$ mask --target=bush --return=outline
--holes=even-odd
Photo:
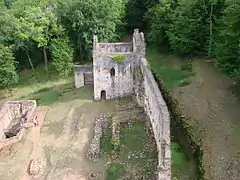
[[[8,87],[14,84],[18,83],[19,79],[19,77],[16,71],[15,62],[16,64],[15,59],[13,55],[13,52],[11,47],[2,45],[0,43],[0,87]]]
[[[238,1],[234,1],[230,0],[232,1],[228,1],[227,6],[224,11],[223,17],[221,18],[220,23],[220,27],[218,41],[216,44],[216,48],[215,50],[216,52],[217,62],[220,68],[233,79],[237,82],[240,82],[240,41],[239,43],[240,37],[240,13],[239,15],[240,7],[240,2]]]

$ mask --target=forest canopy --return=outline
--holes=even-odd
[[[23,69],[29,68],[34,72],[36,67],[40,64],[45,64],[46,72],[51,65],[61,76],[67,76],[71,71],[73,63],[77,61],[83,62],[91,59],[92,41],[93,34],[98,34],[100,41],[115,41],[120,40],[121,36],[132,32],[135,27],[147,33],[147,44],[158,47],[158,49],[167,49],[168,53],[184,56],[189,55],[199,55],[216,59],[219,66],[224,72],[237,82],[240,82],[240,1],[230,0],[138,0],[0,0],[0,34],[1,74],[9,74],[0,84],[1,87],[9,86],[18,82],[18,72]]]

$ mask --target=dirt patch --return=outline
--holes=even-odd
[[[236,160],[239,159],[240,143],[239,139],[240,131],[240,111],[239,112],[240,103],[235,95],[229,90],[232,82],[226,77],[215,67],[201,61],[195,61],[193,65],[194,70],[197,74],[190,85],[183,87],[173,87],[173,93],[183,107],[185,114],[196,119],[196,121],[189,122],[192,126],[196,126],[199,130],[197,135],[203,139],[203,164],[205,172],[204,178],[207,180],[223,180],[227,179],[232,180],[240,180],[240,163]],[[229,174],[233,174],[230,177]]]

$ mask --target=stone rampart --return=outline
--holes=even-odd
[[[139,81],[136,83],[135,90],[136,95],[139,105],[144,107],[145,112],[149,118],[151,122],[157,146],[158,152],[158,180],[171,180],[171,161],[170,138],[170,117],[168,109],[166,104],[160,92],[153,76],[150,70],[149,71],[149,66],[145,58],[141,58],[140,69],[136,69],[135,74]]]

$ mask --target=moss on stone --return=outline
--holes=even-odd
[[[124,54],[120,54],[118,55],[114,55],[110,57],[110,58],[116,62],[116,63],[121,64],[123,63],[126,58],[126,55]]]

